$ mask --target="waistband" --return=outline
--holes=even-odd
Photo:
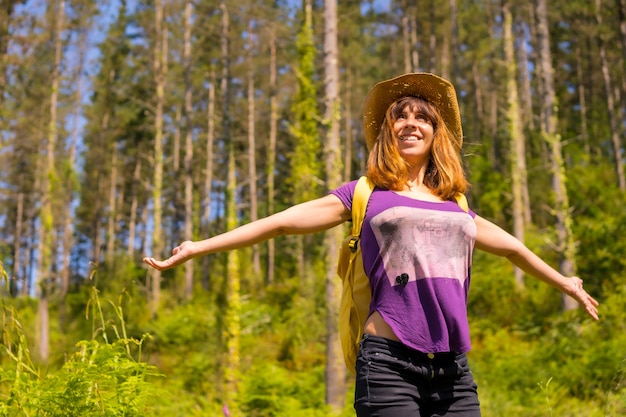
[[[362,347],[365,343],[368,348],[372,347],[386,350],[393,355],[421,361],[428,360],[432,361],[437,360],[453,360],[457,358],[466,356],[466,353],[456,352],[422,352],[409,347],[398,341],[393,340],[370,334],[364,334],[361,341]]]

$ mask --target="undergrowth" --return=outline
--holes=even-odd
[[[75,351],[68,356],[60,369],[42,369],[32,360],[26,336],[16,308],[2,301],[2,342],[0,346],[0,416],[57,416],[61,417],[82,416],[147,416],[156,415],[152,405],[160,394],[150,379],[161,376],[155,367],[142,360],[142,350],[144,343],[150,336],[146,333],[139,339],[127,337],[122,307],[111,302],[116,314],[115,319],[105,319],[97,289],[92,287],[88,305],[87,318],[91,317],[94,331],[92,340],[82,340],[75,344]],[[108,330],[115,336],[113,340],[107,335]]]

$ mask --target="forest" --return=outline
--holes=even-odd
[[[0,16],[0,416],[161,416],[352,417],[354,376],[344,365],[337,332],[341,280],[336,275],[337,254],[348,225],[311,235],[283,236],[245,249],[203,257],[161,273],[142,264],[143,256],[165,257],[182,241],[203,239],[324,194],[364,173],[367,156],[362,124],[362,101],[374,83],[406,72],[432,72],[451,80],[456,87],[463,124],[463,159],[471,188],[467,195],[472,210],[509,231],[566,276],[581,276],[588,292],[600,301],[600,321],[592,321],[568,296],[514,268],[506,259],[475,251],[468,308],[473,346],[468,355],[485,417],[617,417],[626,415],[626,180],[624,170],[626,138],[626,0],[423,0],[2,0]]]

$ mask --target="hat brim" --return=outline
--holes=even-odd
[[[460,113],[455,88],[450,82],[436,75],[429,73],[410,73],[377,83],[371,90],[364,101],[363,119],[366,143],[369,151],[371,150],[380,131],[388,107],[397,100],[403,97],[413,96],[422,98],[435,105],[451,133],[459,149],[462,144],[463,137]]]

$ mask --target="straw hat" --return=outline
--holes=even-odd
[[[454,86],[448,81],[436,75],[428,73],[408,73],[376,84],[369,93],[364,102],[363,118],[366,142],[368,149],[372,148],[380,131],[388,107],[398,99],[407,96],[413,96],[422,98],[435,105],[447,126],[452,133],[459,149],[462,144],[463,137],[460,113]]]

